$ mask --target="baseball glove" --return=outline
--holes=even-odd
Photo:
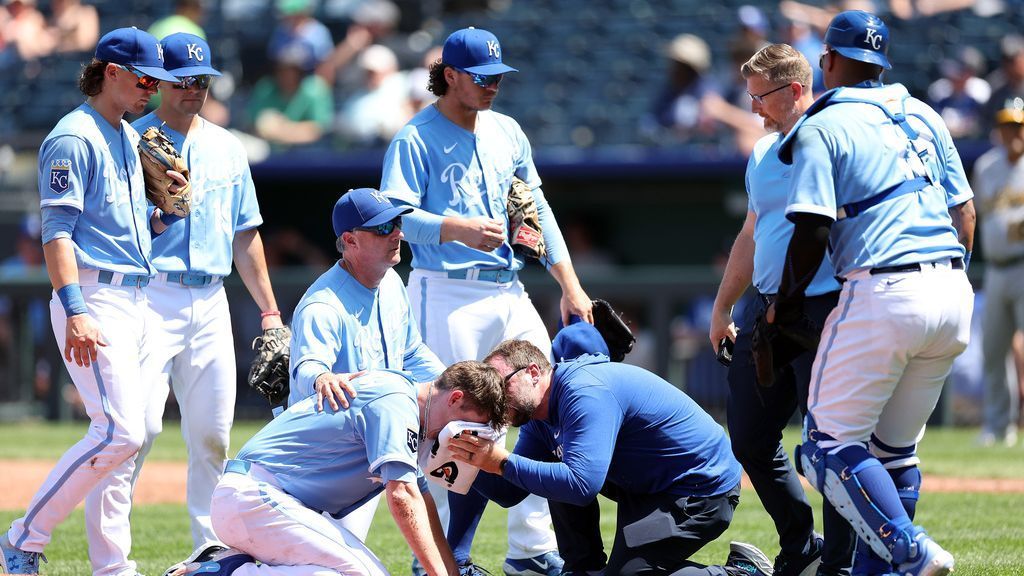
[[[169,170],[179,172],[188,180],[188,170],[186,162],[178,153],[168,136],[156,126],[150,126],[141,136],[138,146],[143,172],[147,198],[165,214],[171,214],[181,217],[186,217],[190,214],[192,193],[189,183],[176,192],[171,192],[171,186],[178,183],[165,173]]]
[[[755,367],[757,382],[763,387],[773,386],[780,371],[803,353],[816,350],[819,342],[821,329],[807,315],[802,315],[793,322],[768,324],[763,311],[756,317],[751,335],[751,351]]]
[[[273,407],[283,405],[286,401],[289,394],[290,329],[286,326],[279,328],[267,328],[262,335],[253,340],[253,349],[257,353],[252,363],[248,376],[248,384],[267,399]]]
[[[621,362],[624,358],[633,348],[636,338],[623,318],[606,300],[596,299],[592,301],[593,307],[592,311],[595,327],[601,335],[609,349],[609,356],[612,361]]]
[[[516,252],[524,256],[542,259],[546,257],[546,249],[535,201],[531,189],[524,181],[514,176],[508,195],[507,208],[509,222],[510,244]]]

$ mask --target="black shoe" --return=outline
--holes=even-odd
[[[812,547],[810,554],[793,557],[780,554],[776,557],[774,565],[774,576],[815,576],[821,561],[824,543],[823,538],[817,534],[813,534],[811,543]]]

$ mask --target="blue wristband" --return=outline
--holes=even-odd
[[[971,251],[965,251],[965,254],[963,258],[964,266],[964,270],[966,271],[968,269],[972,253]]]
[[[162,213],[159,219],[164,225],[169,227],[176,222],[185,219],[183,217],[168,213]]]
[[[76,315],[86,314],[88,311],[79,283],[72,283],[64,286],[56,291],[57,296],[63,306],[66,316],[69,318]]]

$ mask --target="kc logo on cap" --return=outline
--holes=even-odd
[[[133,27],[116,29],[109,32],[100,39],[95,52],[95,59],[102,61],[132,67],[146,75],[170,82],[176,82],[177,78],[165,70],[163,50],[159,41],[148,33]]]

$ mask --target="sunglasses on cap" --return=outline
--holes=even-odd
[[[470,72],[453,66],[453,68],[470,76],[473,83],[483,88],[498,84],[502,80],[503,74],[483,75]]]
[[[198,75],[192,76],[181,77],[177,83],[172,84],[173,88],[178,89],[188,89],[194,87],[200,90],[206,89],[210,86],[212,79],[212,75]]]
[[[160,80],[154,77],[145,74],[132,67],[119,64],[115,64],[117,67],[132,73],[137,77],[137,82],[136,87],[145,90],[151,90],[156,89],[159,85]]]
[[[392,234],[397,229],[402,229],[401,217],[398,217],[390,221],[376,226],[368,227],[354,227],[352,231],[364,231],[373,233],[379,236],[386,236]]]

